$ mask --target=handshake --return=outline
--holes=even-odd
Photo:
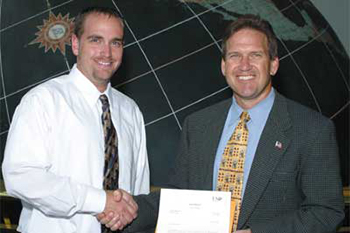
[[[100,223],[111,229],[112,231],[119,230],[123,229],[126,225],[132,222],[137,216],[138,207],[136,203],[133,199],[131,195],[122,189],[117,189],[119,190],[107,191],[106,192],[107,199],[104,211],[96,216]]]

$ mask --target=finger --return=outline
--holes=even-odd
[[[138,206],[134,199],[133,200],[132,196],[128,195],[123,195],[123,200],[128,203],[128,204],[132,206],[136,209],[138,208]]]
[[[110,221],[106,218],[104,218],[98,221],[102,224],[105,225]]]
[[[130,194],[123,190],[120,190],[121,194],[122,192],[122,197],[125,202],[129,205],[134,208],[134,211],[137,211],[138,210],[138,206],[134,199],[133,198]]]
[[[117,221],[110,229],[113,231],[120,230],[122,230],[125,226],[122,225],[121,221]]]
[[[122,195],[122,198],[126,201],[130,201],[128,200],[132,199],[131,195],[127,192],[125,190],[119,189],[119,191]]]
[[[123,201],[124,200],[127,202],[131,202],[136,203],[133,198],[131,194],[130,194],[124,190],[120,189],[120,191],[122,194]]]
[[[138,210],[138,206],[134,199],[128,194],[123,194],[123,200],[136,211]]]
[[[127,211],[130,215],[132,219],[132,220],[136,218],[137,216],[138,207],[136,203],[134,205],[130,205],[129,202],[126,207]]]
[[[109,219],[111,220],[107,222],[109,223],[106,223],[106,227],[110,228],[117,224],[118,224],[120,217],[120,215],[118,214],[116,215],[111,219]]]
[[[138,204],[132,199],[129,203],[129,205],[133,207],[133,208],[137,213],[138,209]]]
[[[123,192],[122,194],[121,190],[117,190],[113,191],[113,197],[114,201],[118,201],[117,202],[121,201],[121,200],[123,197]]]
[[[137,215],[136,212],[130,211],[128,208],[124,210],[122,214],[122,217],[124,221],[122,221],[126,224],[125,225],[130,223],[135,219]]]
[[[101,224],[105,224],[106,226],[110,221],[111,223],[111,220],[115,217],[114,212],[108,212],[110,213],[104,215],[106,216],[102,219],[100,221]]]
[[[123,226],[122,224],[118,229],[118,230],[122,230],[126,225]]]
[[[131,222],[126,218],[126,217],[124,213],[123,213],[120,218],[119,220],[120,224],[119,228],[117,229],[121,229]]]
[[[101,213],[96,216],[96,217],[98,220],[99,221],[105,217],[106,215],[103,213]]]

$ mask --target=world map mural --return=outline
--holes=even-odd
[[[31,1],[5,0],[1,1],[0,100],[1,117],[0,121],[1,161],[3,156],[8,131],[14,111],[22,96],[33,87],[47,80],[69,72],[76,60],[71,51],[69,36],[72,31],[73,19],[82,8],[92,5],[108,6],[117,9],[125,19],[125,43],[123,64],[112,80],[112,85],[135,100],[143,113],[145,118],[152,185],[161,186],[166,182],[168,172],[174,160],[184,118],[190,113],[233,96],[220,71],[221,36],[227,24],[241,15],[249,13],[257,14],[271,22],[278,37],[280,68],[273,80],[274,87],[282,94],[320,112],[334,121],[337,131],[343,181],[344,185],[349,184],[349,57],[329,24],[309,0],[150,0],[71,0],[67,1],[61,0]]]

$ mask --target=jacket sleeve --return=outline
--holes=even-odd
[[[138,216],[129,226],[125,228],[123,232],[131,232],[135,233],[142,232],[154,231],[158,217],[159,206],[160,196],[160,191],[152,192],[147,195],[143,195],[133,196],[138,205],[139,209]],[[185,177],[187,176],[186,161],[187,142],[187,120],[185,120],[182,131],[179,149],[175,163],[174,167],[170,171],[170,177],[169,184],[166,186],[169,188],[184,188],[187,183],[183,181],[188,179]]]

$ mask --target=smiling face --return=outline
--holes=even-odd
[[[225,57],[221,63],[221,69],[223,74],[226,78],[227,82],[233,91],[237,102],[243,109],[249,109],[251,108],[267,97],[272,88],[271,75],[274,75],[277,71],[279,65],[279,61],[277,57],[270,59],[269,54],[267,37],[261,32],[257,30],[248,28],[244,28],[233,34],[226,42],[227,50]]]
[[[122,42],[124,33],[122,21],[118,18],[99,13],[92,13],[85,18],[83,33],[79,38],[73,34],[72,39],[72,48],[73,52],[77,57],[77,67],[98,89],[101,93],[105,90],[110,79],[121,64],[123,51],[123,44]]]

